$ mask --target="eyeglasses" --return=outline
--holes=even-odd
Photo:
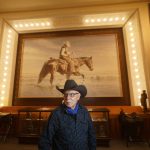
[[[64,93],[64,97],[69,97],[67,96],[72,97],[73,97],[78,94],[80,93]]]

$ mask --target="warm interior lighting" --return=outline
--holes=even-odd
[[[20,20],[13,21],[13,27],[18,31],[33,30],[42,29],[40,28],[44,29],[44,28],[46,29],[51,27],[52,23],[49,18],[42,18],[40,19],[34,19]]]

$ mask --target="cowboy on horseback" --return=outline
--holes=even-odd
[[[70,43],[69,41],[66,41],[61,48],[60,53],[60,54],[59,58],[65,60],[68,64],[67,71],[70,73],[74,73],[75,71],[75,66],[74,61],[72,57],[72,52],[69,51]]]

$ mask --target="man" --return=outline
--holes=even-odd
[[[60,54],[59,58],[65,60],[68,64],[68,73],[70,74],[75,72],[75,67],[74,62],[72,58],[72,53],[69,51],[70,43],[69,41],[66,41],[61,48],[60,53]]]
[[[64,89],[60,89],[59,87],[56,87],[60,92],[64,94],[64,103],[62,104],[52,112],[48,120],[48,123],[46,128],[43,134],[40,139],[39,146],[39,150],[96,150],[96,140],[95,133],[91,118],[89,113],[86,108],[78,103],[81,97],[85,97],[87,93],[87,88],[83,85],[79,85],[73,80],[67,80],[64,85]]]

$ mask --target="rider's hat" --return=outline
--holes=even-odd
[[[69,41],[65,41],[64,44],[68,47],[70,47],[71,46]]]

